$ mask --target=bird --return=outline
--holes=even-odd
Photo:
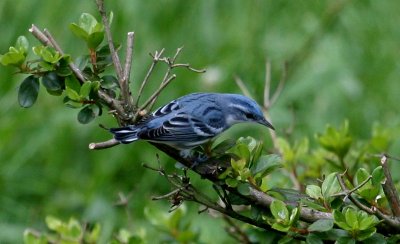
[[[148,116],[145,117],[135,124],[117,128],[111,128],[110,131],[114,136],[115,140],[123,144],[131,143],[135,141],[142,140],[160,144],[165,144],[178,150],[184,152],[183,155],[187,155],[188,151],[206,143],[216,137],[235,124],[247,122],[256,123],[263,125],[274,130],[273,126],[264,116],[261,107],[253,100],[245,96],[237,94],[219,93],[192,93],[176,99],[157,109]]]

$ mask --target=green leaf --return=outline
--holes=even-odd
[[[75,62],[75,64],[80,70],[84,70],[87,66],[89,62],[89,56],[85,55],[86,56],[80,56],[76,58],[74,64]]]
[[[19,67],[25,60],[26,57],[20,52],[8,52],[3,55],[0,56],[0,63],[5,66],[6,66],[10,65]]]
[[[81,38],[86,41],[88,40],[89,33],[81,27],[74,23],[71,23],[69,26],[69,27],[73,34],[75,34],[77,37]]]
[[[218,144],[213,147],[212,150],[213,153],[220,154],[224,153],[233,147],[236,143],[235,141],[231,139],[226,139],[228,140],[224,140]],[[111,89],[117,87],[118,87],[118,80],[113,76],[108,76],[107,79],[105,75],[102,79],[104,80],[101,86],[105,88]],[[104,83],[106,83],[106,86],[104,86]]]
[[[335,244],[355,244],[356,242],[353,238],[349,237],[340,237],[336,240]]]
[[[348,231],[352,229],[347,223],[346,219],[343,213],[337,210],[334,210],[333,213],[333,215],[335,223],[336,224],[341,228]]]
[[[353,230],[357,230],[359,229],[359,225],[357,215],[357,211],[353,209],[349,208],[347,208],[345,212],[345,217],[347,225],[349,225],[352,229]]]
[[[24,244],[47,244],[47,240],[41,235],[39,236],[35,235],[32,231],[28,230],[25,230],[23,234],[23,236]]]
[[[298,207],[297,207],[293,209],[290,216],[289,221],[289,225],[292,226],[297,222],[300,216],[300,211]]]
[[[321,186],[322,194],[323,195],[325,200],[329,202],[331,202],[333,199],[330,197],[333,195],[340,192],[341,190],[341,188],[338,181],[336,177],[336,173],[330,173],[325,179]]]
[[[315,233],[311,233],[307,235],[306,239],[306,243],[309,244],[323,244],[323,242],[321,238],[319,237]]]
[[[320,219],[310,225],[307,229],[311,232],[323,232],[331,230],[333,228],[334,222],[332,219]]]
[[[363,168],[359,168],[356,173],[354,180],[354,184],[357,186],[361,184],[364,181],[370,176],[369,172],[365,169]]]
[[[248,146],[245,144],[236,142],[238,143],[236,145],[233,149],[233,153],[237,155],[239,158],[244,160],[245,162],[249,162],[250,158],[250,152]]]
[[[87,13],[82,13],[79,20],[79,27],[80,27],[84,30],[89,34],[91,34],[95,28],[98,23],[97,21],[91,14]]]
[[[289,221],[289,212],[287,208],[285,203],[279,200],[274,200],[271,204],[270,209],[272,214],[276,220],[283,220],[284,223],[288,223]]]
[[[360,241],[362,241],[371,237],[376,233],[376,228],[374,227],[372,228],[371,228],[357,232],[356,239]]]
[[[322,199],[323,199],[322,192],[320,187],[315,185],[307,185],[306,190],[306,194],[312,198],[317,200]]]
[[[95,32],[91,33],[88,37],[87,42],[88,47],[92,49],[96,49],[102,42],[104,38],[104,32],[102,31],[100,32]]]
[[[323,211],[327,211],[325,210],[327,209],[322,206],[312,201],[310,201],[306,199],[301,199],[301,202],[307,206],[316,210]]]
[[[236,160],[232,159],[231,161],[231,165],[233,169],[237,172],[239,172],[243,170],[245,168],[246,164],[246,160],[242,158],[238,160]]]
[[[82,84],[80,91],[80,96],[83,98],[87,98],[89,95],[91,91],[92,87],[92,82],[84,82],[86,83]]]
[[[374,233],[372,236],[363,240],[365,242],[363,243],[374,244],[384,244],[388,243],[383,235],[378,233]]]
[[[36,101],[38,96],[39,88],[39,82],[38,78],[32,75],[24,79],[19,88],[18,95],[18,100],[21,107],[27,108],[31,107]]]
[[[282,167],[281,161],[281,157],[279,155],[273,154],[269,154],[271,155],[262,155],[256,163],[252,166],[251,171],[253,175],[261,174],[257,177],[262,178],[267,175],[274,170],[280,167]]]
[[[369,228],[373,227],[379,223],[379,221],[376,216],[372,215],[369,215],[364,212],[362,212],[366,214],[363,217],[359,218],[359,229],[361,230],[365,230]]]
[[[79,239],[82,234],[82,228],[80,224],[76,219],[72,218],[71,217],[68,223],[68,236],[75,239]]]
[[[70,88],[67,86],[65,90],[67,97],[71,100],[78,102],[82,100],[82,99],[78,93],[74,90]]]
[[[233,188],[237,187],[237,186],[239,182],[237,179],[231,178],[226,178],[225,181],[225,183],[229,186]]]
[[[178,209],[171,213],[168,220],[168,227],[171,229],[177,229],[179,226],[180,221],[181,221],[184,216],[185,212],[185,208],[178,208]]]
[[[59,232],[60,230],[63,226],[63,222],[59,219],[55,217],[51,216],[46,216],[45,220],[46,224],[49,229],[54,231]]]
[[[26,37],[24,36],[19,36],[17,39],[15,46],[15,48],[21,52],[25,57],[27,53],[29,48],[29,43]]]
[[[65,84],[66,88],[68,88],[75,91],[78,94],[79,93],[81,88],[81,84],[79,82],[75,77],[76,76],[67,76],[65,80]]]
[[[271,226],[274,230],[275,229],[282,232],[288,232],[291,226],[286,225],[279,223],[275,223]],[[280,241],[279,243],[281,243]]]
[[[91,231],[87,230],[86,229],[86,233],[84,237],[86,242],[89,243],[97,243],[100,236],[101,227],[99,223],[95,223],[95,224]]]
[[[89,123],[90,122],[96,117],[96,113],[94,112],[92,107],[90,106],[84,106],[86,107],[82,108],[78,114],[77,118],[80,123],[85,124]]]
[[[247,183],[239,183],[237,187],[238,192],[243,195],[246,196],[250,194],[250,185]]]
[[[322,135],[317,135],[317,139],[321,146],[325,148],[327,150],[337,155],[341,160],[345,157],[349,150],[352,143],[352,138],[349,136],[348,131],[349,128],[348,121],[345,121],[343,125],[340,129],[336,129],[329,125],[327,127],[324,134]]]
[[[374,169],[372,173],[372,177],[371,181],[372,185],[376,187],[380,187],[384,182],[386,178],[383,172],[383,170],[382,166],[378,166],[378,167]]]
[[[54,72],[49,72],[42,76],[42,83],[44,87],[46,87],[47,90],[55,92],[63,90],[62,89],[64,84],[63,83],[63,79],[62,79]]]

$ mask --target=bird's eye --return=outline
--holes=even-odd
[[[255,115],[251,113],[246,113],[245,115],[247,119],[254,120],[255,119]]]

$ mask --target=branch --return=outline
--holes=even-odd
[[[387,198],[394,216],[399,217],[400,215],[400,203],[398,194],[392,179],[389,167],[387,163],[388,159],[389,158],[385,155],[384,154],[381,158],[381,163],[386,180],[385,181],[382,185],[385,194]]]
[[[43,45],[52,47],[56,49],[61,55],[65,55],[63,51],[55,40],[49,32],[50,31],[45,30],[44,33],[37,28],[33,23],[32,26],[29,30]],[[84,77],[82,72],[77,68],[73,62],[70,62],[69,65],[70,68],[77,78],[79,80],[84,83],[86,80]]]
[[[331,213],[327,213],[304,207],[303,206],[300,210],[300,219],[306,222],[312,223],[320,219],[331,219],[333,218]],[[256,204],[264,207],[269,208],[272,203],[272,202],[276,199],[263,192],[252,187],[250,187],[250,192],[248,198],[249,198]]]
[[[104,6],[104,0],[96,0],[96,5],[97,3],[98,10],[102,18],[102,20],[105,30],[107,38],[107,40],[111,54],[113,62],[119,82],[123,81],[123,72],[121,64],[118,56],[115,49],[113,41],[109,23],[107,15]]]
[[[38,28],[33,24],[29,30],[35,38],[39,40],[43,45],[55,48],[59,53],[63,55],[64,53],[49,31],[45,29],[44,33]],[[117,111],[119,117],[124,119],[127,117],[124,109],[121,105],[118,100],[114,99],[102,90],[98,90],[98,94],[101,100],[107,104],[111,110]],[[73,62],[69,62],[69,67],[76,77],[81,83],[87,82],[83,74]]]
[[[359,201],[349,193],[348,197],[353,204],[357,206],[360,209],[370,214],[375,215],[380,219],[382,219],[385,223],[394,228],[397,230],[400,230],[400,220],[399,218],[395,218],[386,215],[376,208],[370,208],[366,206]],[[337,178],[340,185],[343,191],[348,192],[350,192],[347,188],[344,182],[342,176],[343,178],[344,174],[337,174]]]
[[[126,55],[124,71],[123,77],[121,81],[120,80],[121,95],[125,105],[127,107],[126,110],[130,112],[133,110],[133,106],[131,92],[130,93],[129,83],[133,58],[132,59],[133,54],[134,36],[134,32],[128,32],[127,37],[127,44]]]
[[[143,81],[142,82],[138,92],[137,98],[135,104],[137,107],[144,88],[148,82],[151,75],[152,74],[155,67],[164,51],[164,49],[161,49],[161,51],[155,51],[154,55],[151,54],[149,55],[153,57],[153,61]]]
[[[90,143],[89,145],[89,149],[93,150],[97,150],[109,148],[120,144],[120,142],[119,142],[113,138],[107,141],[95,143]]]

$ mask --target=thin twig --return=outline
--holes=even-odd
[[[342,190],[344,191],[336,194],[333,194],[332,197],[335,197],[344,196],[344,200],[342,201],[346,201],[347,198],[353,193],[361,188],[372,179],[372,178],[371,174],[369,177],[362,182],[357,186],[351,190],[348,190],[346,187],[346,190]],[[346,175],[344,174],[339,174],[342,175]],[[337,177],[339,177],[338,175],[337,173]]]
[[[353,204],[357,206],[360,209],[370,214],[375,215],[380,219],[381,219],[386,223],[392,227],[398,230],[400,230],[400,219],[389,216],[386,215],[376,208],[370,208],[359,201],[354,197],[350,194],[348,197]],[[343,179],[344,174],[336,174],[340,186],[344,192],[349,191],[347,188]]]
[[[133,54],[134,38],[134,32],[128,32],[127,37],[127,45],[125,62],[124,73],[123,77],[120,83],[121,93],[121,95],[127,110],[132,113],[133,106],[131,94],[129,86],[130,77],[131,73],[131,69],[133,58],[132,59]]]
[[[116,52],[114,45],[110,28],[110,25],[108,19],[107,14],[104,7],[104,1],[102,0],[96,0],[96,5],[97,3],[98,10],[102,18],[102,20],[106,34],[109,47],[113,62],[117,75],[117,76],[120,83],[123,79],[123,72],[120,60],[118,55]]]
[[[61,54],[65,53],[63,51],[55,40],[52,36],[50,32],[46,30],[46,34],[41,31],[33,24],[32,25],[32,26],[29,30],[35,38],[36,37],[43,45],[52,47],[56,49],[60,54]],[[117,100],[110,97],[110,96],[100,89],[98,92],[99,97],[108,105],[110,109],[117,111],[119,117],[122,118],[126,118],[126,117],[124,109]],[[70,62],[68,65],[71,70],[79,81],[83,83],[83,82],[87,82],[87,81],[84,77],[83,73],[79,70],[73,62]]]
[[[268,109],[270,106],[270,96],[271,78],[271,62],[268,60],[267,59],[265,66],[265,76],[264,93],[264,99],[263,104],[266,109]]]
[[[153,102],[160,93],[170,82],[176,78],[176,76],[177,75],[173,74],[164,82],[161,85],[150,97],[146,102],[142,104],[138,110],[138,111],[142,111],[143,110]]]
[[[205,73],[206,71],[206,69],[196,69],[190,66],[190,64],[175,64],[171,65],[172,68],[183,67],[184,67],[190,70],[191,71],[198,73]]]
[[[386,179],[382,185],[385,194],[391,207],[392,212],[394,216],[399,217],[400,215],[400,203],[398,194],[392,179],[388,163],[388,157],[384,154],[381,158],[381,163],[383,170]]]
[[[176,188],[176,189],[166,194],[159,196],[154,196],[150,199],[155,200],[159,200],[169,198],[174,195],[178,193],[178,192],[182,190],[182,188]]]
[[[144,87],[145,87],[148,82],[151,75],[157,63],[159,62],[160,58],[164,51],[164,48],[159,51],[160,52],[156,51],[155,52],[153,56],[150,52],[150,54],[153,58],[153,61],[149,69],[148,70],[146,75],[142,82],[138,92],[137,98],[135,104],[135,106],[138,106],[139,101],[143,92]]]
[[[246,243],[244,244],[251,243],[251,242],[249,238],[245,232],[230,218],[228,216],[224,215],[223,218],[229,225],[229,226],[227,229],[228,234],[229,234],[234,238],[241,243]]]
[[[172,66],[176,63],[175,62],[183,48],[184,47],[179,47],[181,48],[177,48],[177,50],[172,59],[171,59],[167,57],[162,58],[159,60],[165,62],[168,66],[168,68],[160,85],[160,89],[165,83],[168,83],[174,79],[175,79],[175,76],[172,80],[169,78],[176,75],[172,75],[171,77],[171,73],[174,67]],[[152,109],[157,99],[159,94],[157,94],[150,102],[148,105],[150,111]],[[163,87],[162,89],[159,91],[162,91]],[[143,105],[142,106],[143,108]]]
[[[279,97],[285,85],[287,77],[288,67],[287,62],[285,62],[282,67],[281,79],[280,80],[278,86],[269,102],[269,105],[270,107],[273,106]]]
[[[93,150],[97,150],[109,148],[120,144],[120,142],[119,142],[113,138],[107,141],[95,143],[90,143],[89,145],[89,149]]]
[[[56,49],[60,54],[64,53],[61,49],[57,43],[48,31],[46,31],[46,34],[41,31],[40,31],[33,23],[32,26],[29,30],[43,45],[52,47]],[[82,82],[85,82],[85,79],[81,71],[77,68],[73,62],[70,62],[69,65],[70,68],[78,79]]]
[[[241,79],[240,77],[236,76],[235,75],[234,79],[236,83],[244,95],[250,98],[253,98],[250,92],[247,87]]]

